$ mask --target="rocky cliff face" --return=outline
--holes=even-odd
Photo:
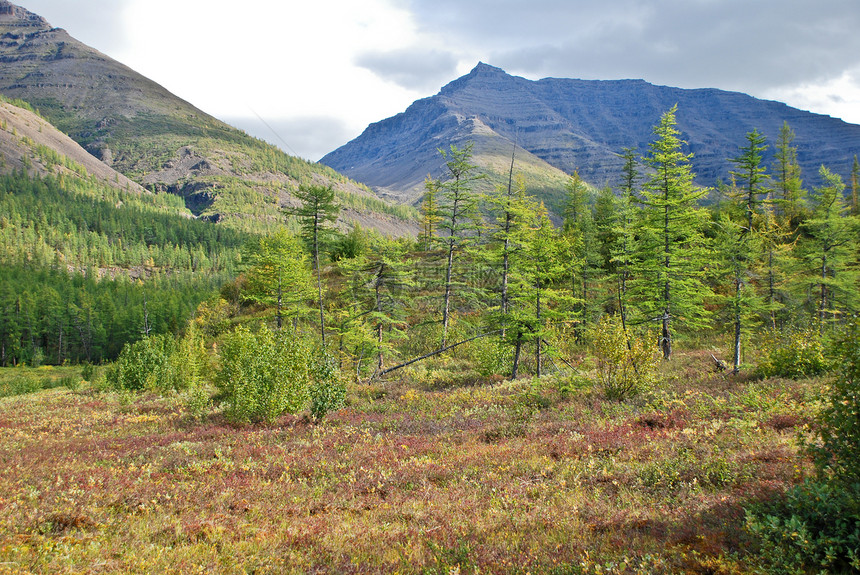
[[[410,201],[420,196],[420,182],[428,172],[438,173],[441,163],[436,148],[471,138],[480,150],[488,134],[508,141],[509,151],[515,141],[524,151],[569,174],[576,170],[593,185],[616,184],[622,163],[617,154],[625,147],[635,147],[643,154],[653,139],[652,129],[663,113],[678,103],[677,124],[693,155],[693,166],[700,184],[713,186],[718,179],[727,179],[732,166],[726,159],[737,156],[747,133],[755,128],[767,135],[772,145],[785,120],[795,132],[799,159],[807,182],[816,183],[818,167],[823,164],[844,175],[849,174],[854,154],[860,154],[860,126],[794,109],[777,102],[758,100],[747,95],[713,89],[687,90],[653,85],[641,80],[591,81],[552,78],[535,81],[509,75],[495,67],[481,63],[467,75],[453,81],[433,97],[417,101],[403,113],[369,126],[361,136],[323,158],[321,162],[378,190]]]

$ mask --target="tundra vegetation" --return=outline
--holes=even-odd
[[[839,573],[860,570],[859,411],[860,215],[853,172],[850,189],[824,166],[812,190],[803,187],[788,126],[778,135],[776,165],[761,163],[767,139],[754,130],[739,146],[732,180],[710,191],[696,186],[672,110],[663,115],[644,155],[626,149],[620,188],[594,190],[573,173],[558,220],[526,192],[512,157],[510,182],[487,195],[474,191],[470,147],[452,146],[442,154],[450,176],[427,180],[421,238],[393,240],[360,228],[319,233],[338,198],[327,189],[304,188],[284,230],[253,235],[170,215],[160,194],[138,199],[146,213],[165,213],[163,228],[113,216],[117,229],[98,230],[83,208],[101,206],[94,187],[73,195],[68,181],[17,174],[0,181],[0,200],[16,208],[0,216],[4,281],[0,287],[0,412],[0,572],[130,571],[496,573]],[[146,252],[149,276],[96,279],[98,264],[67,266],[80,248],[122,260],[128,269]],[[47,198],[22,217],[32,188]],[[63,192],[81,205],[49,199]],[[174,240],[170,234],[197,234],[200,239]],[[162,255],[183,263],[155,264]],[[209,233],[228,234],[207,244]]]

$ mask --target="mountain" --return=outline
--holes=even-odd
[[[18,106],[0,97],[0,162],[0,174],[25,170],[35,176],[67,174],[87,175],[93,177],[105,185],[137,193],[146,193],[145,189],[94,157],[68,136],[61,132],[31,109]],[[17,103],[27,106],[24,102]]]
[[[0,0],[0,94],[25,102],[105,164],[152,191],[165,191],[181,196],[189,209],[198,216],[243,230],[265,230],[281,218],[280,207],[297,203],[290,192],[302,184],[333,185],[343,208],[343,218],[392,234],[415,233],[414,215],[406,208],[383,203],[372,191],[327,167],[295,158],[220,121],[174,95],[161,86],[70,36],[65,30],[55,28],[39,16],[5,0]]]
[[[694,156],[692,163],[700,185],[714,185],[718,179],[728,179],[732,165],[726,159],[737,156],[746,134],[757,127],[773,143],[784,121],[794,130],[799,159],[806,181],[816,183],[819,166],[823,164],[845,177],[850,171],[854,155],[860,153],[860,127],[833,118],[798,110],[777,102],[759,100],[744,94],[713,89],[689,90],[653,85],[641,80],[595,81],[550,78],[534,81],[512,76],[497,68],[480,62],[470,73],[446,85],[437,95],[416,101],[404,112],[369,126],[359,137],[324,157],[321,162],[371,187],[379,193],[412,203],[420,199],[426,174],[440,175],[442,163],[437,148],[474,141],[475,162],[498,179],[507,174],[513,146],[517,143],[516,170],[543,174],[539,188],[576,169],[585,180],[597,186],[616,183],[622,163],[617,154],[625,147],[635,147],[642,154],[653,139],[652,127],[659,122],[661,114],[678,104],[677,123]],[[558,206],[562,192],[558,189],[547,198],[547,204]]]

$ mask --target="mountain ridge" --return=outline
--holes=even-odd
[[[45,19],[6,0],[0,2],[0,94],[26,102],[61,131],[67,134],[95,157],[153,192],[170,192],[183,198],[188,208],[197,216],[245,230],[267,230],[282,220],[281,207],[297,205],[294,193],[300,185],[332,185],[343,205],[343,219],[393,235],[415,234],[418,228],[413,216],[404,208],[383,203],[371,190],[322,165],[295,158],[207,114],[137,72],[73,38],[65,29],[52,27]]]
[[[595,185],[615,184],[623,162],[618,155],[624,147],[635,147],[640,154],[646,151],[661,114],[678,103],[678,126],[685,140],[700,184],[709,186],[729,177],[730,158],[737,155],[746,133],[756,128],[768,135],[771,145],[786,120],[797,135],[795,142],[805,177],[815,181],[818,165],[825,164],[840,173],[849,173],[853,154],[860,154],[860,126],[793,108],[779,102],[756,99],[745,94],[709,88],[691,90],[654,85],[640,79],[622,80],[589,80],[546,78],[534,81],[508,74],[501,69],[481,62],[472,71],[444,86],[436,95],[416,101],[401,113],[371,125],[357,138],[327,155],[320,161],[378,191],[406,201],[417,201],[422,191],[421,182],[428,171],[438,175],[442,161],[426,142],[447,140],[455,143],[471,139],[473,131],[468,124],[477,120],[509,143],[509,150],[516,145],[567,175],[577,170],[584,179]],[[475,142],[476,149],[481,148],[480,136]]]

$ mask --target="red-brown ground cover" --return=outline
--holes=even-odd
[[[795,434],[813,412],[816,381],[738,381],[708,372],[704,359],[692,354],[669,367],[664,387],[652,394],[626,403],[604,401],[596,389],[559,393],[551,378],[541,385],[536,408],[522,409],[529,381],[497,382],[440,390],[415,387],[407,378],[351,388],[347,408],[314,425],[306,418],[287,416],[270,425],[231,427],[216,410],[197,420],[186,413],[182,397],[135,396],[130,399],[81,387],[78,391],[54,390],[0,399],[0,573],[247,573],[747,573],[747,554],[754,550],[744,530],[744,503],[783,489],[808,472],[808,463],[797,454]]]

